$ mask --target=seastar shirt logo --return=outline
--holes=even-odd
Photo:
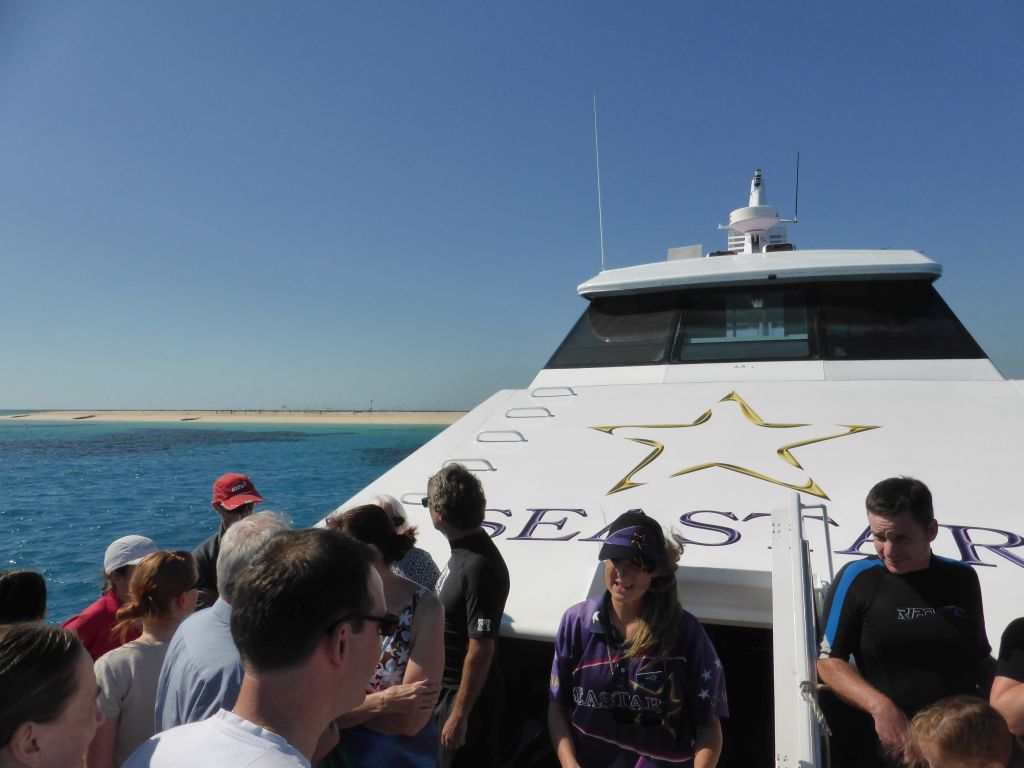
[[[726,470],[826,499],[827,494],[804,469],[792,452],[799,448],[880,428],[871,425],[834,425],[828,428],[818,427],[808,423],[772,423],[764,420],[735,392],[731,392],[691,422],[656,424],[626,424],[590,427],[609,436],[629,429],[647,435],[634,437],[624,436],[627,441],[648,447],[650,451],[606,493],[611,495],[644,485],[649,481],[633,479],[640,473],[659,460],[665,452],[666,445],[650,436],[651,431],[670,430],[689,430],[706,426],[722,408],[738,408],[743,420],[758,430],[776,431],[787,441],[780,446],[776,443],[774,452],[777,457],[770,462],[780,460],[786,464],[792,474],[792,468],[800,470],[804,478],[802,482],[787,481],[779,477],[779,471],[765,471],[727,461],[704,461],[694,464],[688,464],[674,470],[670,467],[660,467],[668,475],[653,473],[656,479],[673,478],[713,468]],[[845,431],[835,432],[837,426]],[[755,432],[750,438],[758,436]]]
[[[643,696],[622,691],[615,691],[611,692],[603,690],[597,691],[580,687],[573,687],[573,699],[576,705],[596,709],[628,709],[635,712],[651,712],[655,714],[662,714],[661,699],[650,696]]]

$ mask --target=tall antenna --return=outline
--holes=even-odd
[[[794,214],[793,223],[796,223],[798,219],[799,187],[800,156],[800,154],[798,150],[796,161],[796,174],[795,195]]]
[[[600,165],[598,131],[598,125],[596,99],[596,94],[593,94],[593,101],[594,131],[595,147],[595,154],[597,185],[597,191],[599,222],[600,252],[601,264],[601,271],[605,271],[605,254],[603,228],[603,211],[601,191]]]

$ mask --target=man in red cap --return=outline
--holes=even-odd
[[[216,567],[221,538],[230,526],[253,513],[255,506],[263,500],[252,482],[246,475],[238,473],[229,473],[221,476],[213,485],[212,502],[213,509],[219,514],[222,522],[219,530],[196,548],[192,553],[198,569],[199,577],[197,585],[200,591],[197,609],[210,606],[217,600],[219,594],[217,586]]]

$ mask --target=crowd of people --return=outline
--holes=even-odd
[[[501,554],[482,525],[486,503],[481,482],[466,468],[452,463],[431,477],[423,504],[452,551],[443,570],[420,548],[401,501],[386,495],[331,515],[323,527],[294,531],[284,515],[255,509],[263,500],[250,478],[233,472],[214,482],[212,504],[222,525],[192,552],[161,550],[147,537],[129,534],[109,544],[103,560],[104,586],[100,598],[59,628],[46,625],[46,584],[40,573],[0,572],[0,766],[174,768],[193,765],[352,768],[360,766],[500,766],[506,692],[496,650],[511,579]],[[1024,618],[1006,628],[996,662],[990,656],[978,578],[970,567],[931,554],[937,526],[928,487],[911,478],[889,478],[869,490],[865,512],[877,555],[848,563],[837,573],[825,602],[818,670],[831,736],[831,765],[1024,768]],[[555,635],[547,723],[554,758],[563,768],[685,766],[713,768],[722,754],[722,718],[728,717],[725,668],[699,621],[682,607],[675,578],[683,542],[641,511],[633,509],[609,524],[599,553],[605,590],[565,611]]]

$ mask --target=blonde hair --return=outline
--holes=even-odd
[[[1019,747],[1002,715],[982,699],[964,695],[959,695],[944,699],[919,712],[909,724],[908,738],[913,756],[921,765],[925,765],[921,751],[922,745],[932,748],[943,756],[943,766],[950,768],[983,768],[993,763],[1004,765]]]
[[[158,551],[145,556],[137,565],[130,581],[127,601],[117,612],[118,622],[113,631],[119,632],[123,643],[131,627],[141,619],[167,617],[177,597],[195,586],[198,579],[198,571],[192,555],[186,551]]]
[[[682,538],[673,532],[665,541],[665,562],[658,570],[644,595],[640,615],[634,625],[633,634],[623,646],[623,657],[656,656],[668,656],[676,642],[682,615],[682,607],[676,587],[675,575],[684,547]]]

